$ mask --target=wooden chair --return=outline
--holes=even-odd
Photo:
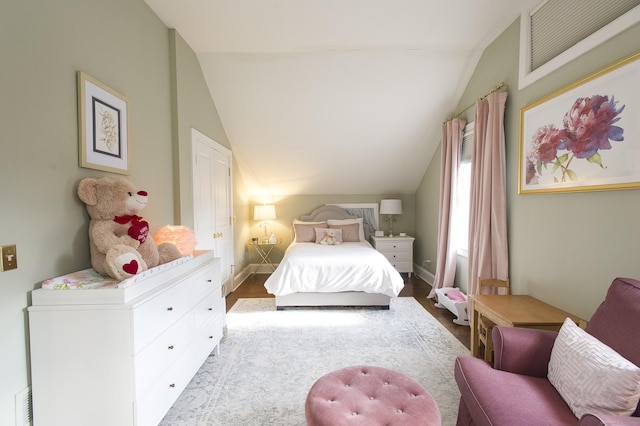
[[[492,294],[484,289],[496,289],[495,292],[497,294],[501,294],[506,295],[510,294],[509,278],[504,280],[491,278],[478,278],[477,290],[477,294]]]
[[[477,331],[481,344],[484,345],[484,358],[488,363],[493,364],[493,358],[492,330],[495,324],[487,318],[481,315],[478,318]],[[509,280],[508,278],[504,280],[489,278],[482,278],[478,277],[477,294],[498,294],[507,295],[510,293]],[[491,289],[491,293],[487,292]]]

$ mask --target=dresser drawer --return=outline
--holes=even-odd
[[[165,371],[143,397],[136,402],[136,426],[157,426],[192,378],[195,364],[194,357],[189,354],[192,348],[190,346],[187,351],[173,363],[169,369]]]
[[[220,294],[221,283],[219,278],[220,272],[220,266],[218,262],[193,276],[192,280],[194,288],[194,294],[195,300],[200,300],[212,291],[217,290],[217,293]]]
[[[200,327],[204,323],[214,318],[220,317],[220,305],[219,301],[221,298],[220,292],[214,291],[207,296],[194,308],[195,322],[195,327]]]
[[[404,272],[411,272],[412,274],[413,270],[412,263],[410,262],[396,261],[390,261],[390,262],[395,269],[399,272],[403,273]]]
[[[194,303],[193,289],[191,281],[183,281],[149,300],[132,311],[133,319],[134,353],[138,353],[141,350],[165,330],[189,311]]]
[[[383,253],[404,252],[409,253],[412,249],[412,242],[406,241],[408,242],[400,241],[402,242],[386,241],[381,241],[376,243],[376,249]]]
[[[148,345],[138,354],[134,358],[134,365],[136,382],[136,396],[141,397],[163,372],[169,368],[193,340],[195,329],[194,320],[195,314],[189,313],[176,322],[167,330],[160,335]]]
[[[411,262],[412,258],[411,253],[407,252],[382,252],[382,253],[391,263],[398,262],[402,261]]]
[[[199,352],[207,355],[202,359],[202,363],[210,353],[216,348],[223,336],[222,320],[219,316],[204,324],[196,330],[195,334],[194,343],[197,347]]]
[[[221,319],[219,316],[217,316],[208,322],[204,324],[196,330],[196,334],[195,341],[208,342],[219,342],[223,335]]]

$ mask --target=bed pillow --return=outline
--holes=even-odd
[[[343,242],[342,233],[342,229],[318,228],[316,226],[315,230],[316,238],[315,243],[325,245],[338,245]]]
[[[342,242],[360,242],[359,231],[359,225],[355,223],[347,225],[329,225],[329,228],[340,230],[342,234]]]
[[[587,413],[628,416],[634,412],[640,398],[640,368],[597,339],[578,327],[573,321],[567,318],[561,328],[552,350],[548,371],[548,379],[556,389],[578,418]]]
[[[315,243],[316,238],[315,227],[326,227],[327,222],[323,221],[319,222],[306,222],[298,220],[293,220],[294,236],[294,242],[310,242]]]
[[[356,218],[354,219],[339,219],[341,220],[333,219],[328,219],[327,222],[328,225],[349,225],[354,223],[359,225],[358,235],[359,241],[366,241],[365,239],[363,225],[363,218]]]

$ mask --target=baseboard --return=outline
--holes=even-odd
[[[244,268],[237,274],[234,277],[233,290],[237,289],[245,280],[254,274],[269,274],[273,273],[273,269],[267,265],[249,264]],[[273,264],[274,268],[277,268],[278,264]]]
[[[420,278],[432,286],[435,281],[435,277],[432,273],[416,264],[414,264],[414,273]]]
[[[233,283],[233,287],[232,291],[234,291],[251,275],[251,271],[249,267],[244,267],[246,268],[242,269],[239,273],[234,276]]]

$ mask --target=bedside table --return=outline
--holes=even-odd
[[[275,268],[274,264],[269,257],[274,247],[283,241],[279,238],[275,243],[249,241],[249,246],[253,246],[261,258],[261,263],[257,266],[252,275],[253,277],[261,267],[263,265],[269,266],[272,272],[275,272]]]
[[[372,243],[375,249],[382,253],[390,262],[399,273],[407,272],[410,278],[413,271],[413,242],[415,238],[407,236],[402,237],[398,236],[390,237],[381,237],[371,236]]]

